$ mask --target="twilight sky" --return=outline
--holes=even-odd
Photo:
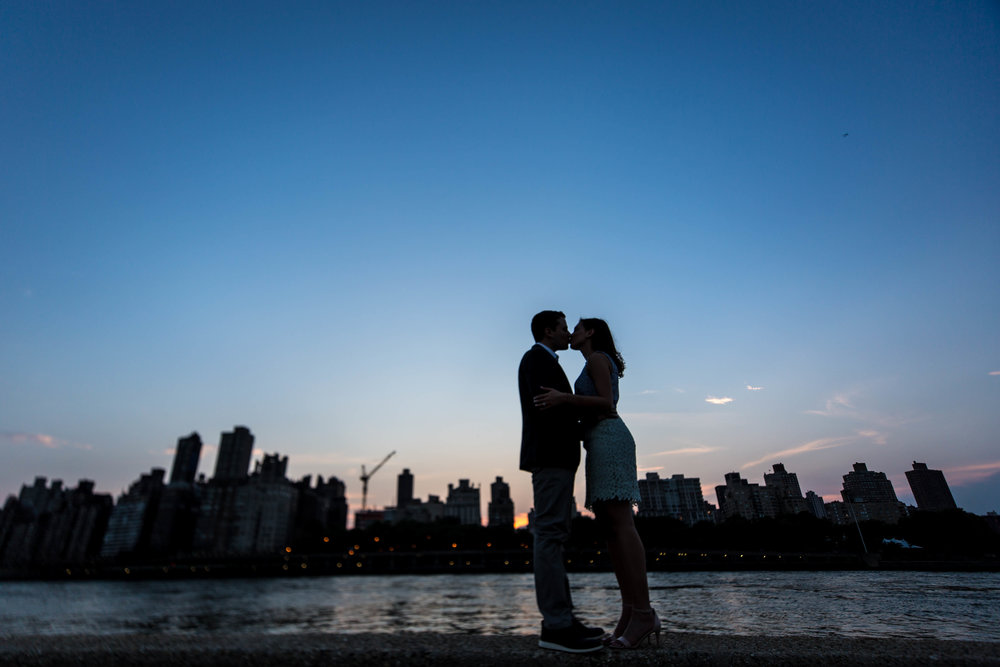
[[[976,513],[1000,509],[1000,11],[995,2],[317,2],[114,3],[11,0],[0,12],[0,500],[41,474],[74,485],[81,477],[116,495],[152,466],[169,468],[176,439],[197,430],[205,441],[201,470],[211,475],[220,433],[240,423],[253,430],[259,451],[290,456],[290,477],[321,474],[345,479],[354,510],[360,503],[359,471],[398,451],[369,484],[374,505],[395,504],[395,475],[408,466],[423,499],[466,477],[487,489],[497,474],[510,482],[518,514],[530,508],[530,476],[517,470],[520,427],[515,373],[535,311],[548,308],[608,319],[627,363],[619,409],[636,437],[640,470],[697,477],[708,490],[734,470],[756,483],[777,461],[798,474],[801,486],[833,499],[855,460],[888,474],[903,501],[913,503],[904,475],[914,459],[944,471],[959,505]],[[583,359],[569,350],[560,357],[572,381]]]

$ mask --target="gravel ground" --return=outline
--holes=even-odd
[[[537,637],[422,634],[314,634],[206,636],[190,635],[36,636],[4,637],[0,628],[0,665],[36,666],[71,665],[110,667],[136,665],[180,667],[190,665],[236,666],[253,665],[312,666],[395,665],[418,666],[461,665],[489,666],[494,665],[709,665],[828,666],[851,665],[1000,665],[1000,643],[927,640],[717,636],[675,632],[661,637],[661,646],[646,646],[634,651],[603,650],[589,655],[573,655],[537,648]]]

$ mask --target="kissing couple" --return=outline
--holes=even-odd
[[[652,635],[658,640],[662,624],[650,604],[646,573],[645,550],[633,520],[633,506],[639,502],[634,438],[617,413],[619,379],[624,375],[625,363],[604,320],[593,318],[581,319],[570,333],[564,312],[545,310],[532,317],[531,330],[535,344],[523,355],[518,372],[522,425],[520,469],[531,473],[534,505],[534,574],[537,603],[543,619],[539,647],[574,653],[584,653],[608,648],[630,650]],[[608,546],[621,597],[621,611],[615,629],[609,633],[583,623],[575,616],[563,554],[575,509],[572,505],[574,480],[581,456],[580,441],[586,451],[586,508],[593,511]],[[572,390],[556,354],[568,348],[579,351],[587,361]]]

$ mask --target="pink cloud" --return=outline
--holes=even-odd
[[[683,448],[658,452],[652,454],[652,456],[673,455],[679,455],[698,454],[709,453],[717,450],[719,448],[709,447],[690,447],[686,448]]]
[[[855,440],[853,437],[836,437],[834,438],[826,438],[810,441],[798,446],[767,454],[759,459],[744,464],[741,469],[752,467],[768,461],[777,461],[783,458],[808,452],[837,447],[847,444]]]
[[[43,447],[47,449],[59,449],[67,447],[84,450],[89,450],[93,449],[91,445],[83,444],[57,438],[48,434],[13,432],[4,431],[0,433],[0,440],[5,440],[11,443],[19,445],[23,444]]]
[[[986,463],[950,468],[943,470],[949,485],[961,486],[981,481],[1000,472],[1000,461],[996,461]]]

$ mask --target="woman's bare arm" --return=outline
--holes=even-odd
[[[585,396],[562,392],[546,387],[542,387],[544,392],[534,397],[534,403],[539,409],[544,410],[558,405],[567,404],[600,414],[616,415],[611,378],[612,368],[609,360],[603,353],[595,352],[587,360],[588,373],[593,381],[598,394],[597,396]]]

